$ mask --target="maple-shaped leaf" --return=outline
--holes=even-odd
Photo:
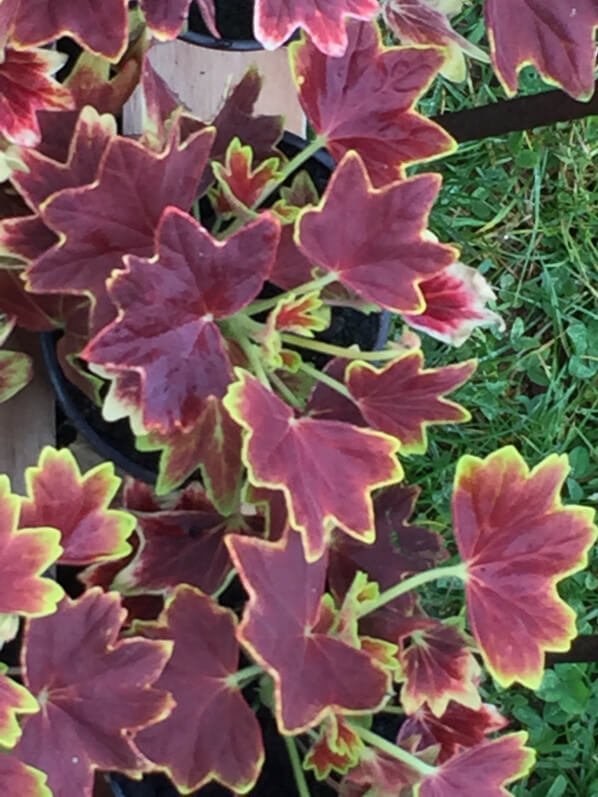
[[[302,285],[312,279],[313,264],[302,252],[295,241],[295,224],[300,212],[300,208],[282,206],[278,202],[272,209],[281,222],[281,237],[274,265],[269,281],[286,291]]]
[[[128,0],[105,0],[101,3],[74,4],[69,0],[28,0],[21,3],[15,18],[11,38],[12,45],[21,49],[26,49],[48,43],[65,36],[72,38],[83,48],[102,55],[114,62],[118,61],[124,52],[128,42]]]
[[[0,403],[7,401],[15,395],[29,383],[33,375],[33,363],[31,357],[25,353],[13,351],[0,351]]]
[[[136,735],[135,741],[142,753],[156,765],[166,771],[178,789],[185,793],[194,791],[213,779],[237,793],[246,793],[253,787],[262,767],[264,755],[260,726],[254,713],[244,699],[234,677],[239,665],[239,645],[235,637],[236,618],[232,611],[221,607],[207,595],[187,585],[180,585],[172,595],[156,624],[146,624],[139,627],[143,634],[153,639],[174,640],[174,652],[156,685],[172,693],[177,705],[169,717]]]
[[[219,214],[225,217],[235,214],[244,208],[252,208],[268,185],[276,181],[279,175],[280,160],[276,157],[271,157],[254,166],[253,161],[253,152],[250,146],[244,146],[239,138],[235,137],[228,146],[223,164],[212,162],[212,170],[219,186],[211,191],[210,196]]]
[[[224,542],[224,535],[231,532],[241,533],[249,528],[240,514],[226,518],[216,510],[201,487],[193,485],[186,489],[172,509],[161,509],[156,512],[138,514],[137,534],[140,538],[140,544],[130,564],[120,571],[113,583],[113,588],[126,594],[162,592],[174,588],[181,582],[198,588],[207,594],[216,593],[223,585],[232,569],[232,564]]]
[[[127,512],[108,508],[121,485],[121,479],[115,475],[113,463],[102,463],[82,475],[76,460],[68,448],[57,449],[47,446],[42,450],[37,466],[26,469],[27,498],[23,499],[21,506],[21,525],[29,527],[51,526],[60,530],[63,550],[59,560],[62,564],[81,565],[125,556],[131,551],[127,540],[136,526],[135,518]]]
[[[278,331],[285,331],[300,334],[306,337],[314,337],[314,333],[324,331],[330,325],[330,308],[325,306],[317,293],[310,293],[297,297],[291,294],[279,302],[269,316],[268,323],[271,323],[273,328]]]
[[[446,399],[445,395],[455,390],[466,382],[475,371],[476,361],[472,360],[454,365],[425,369],[422,350],[412,350],[379,369],[367,363],[352,362],[346,370],[346,385],[368,424],[374,428],[396,437],[401,443],[400,453],[405,454],[423,454],[427,448],[427,428],[431,425],[446,423],[461,423],[470,420],[471,414],[459,405]]]
[[[346,29],[346,21],[348,17],[364,20],[372,19],[379,10],[377,0],[338,0],[332,3],[327,0],[256,0],[254,20],[254,32],[257,39],[266,49],[275,49],[283,44],[300,27],[306,31],[316,47],[322,52],[335,57],[342,56],[347,48],[348,41]]]
[[[460,35],[452,28],[446,11],[433,0],[385,0],[382,10],[385,22],[395,35],[402,43],[423,45],[430,44],[446,48],[447,60],[440,70],[442,75],[453,81],[460,82],[467,78],[467,67],[464,54],[486,63],[490,60],[484,51]]]
[[[363,161],[357,153],[348,153],[336,169],[317,209],[304,211],[297,222],[296,239],[303,254],[314,264],[336,275],[340,282],[366,300],[396,312],[421,312],[425,306],[419,283],[449,265],[456,259],[457,251],[451,247],[424,238],[430,212],[440,188],[440,176],[425,174],[394,182],[380,189],[373,188]],[[330,236],[330,229],[340,228],[342,224],[343,235]],[[351,216],[350,226],[342,221]]]
[[[486,307],[487,302],[495,300],[496,296],[482,274],[475,269],[456,262],[432,277],[423,281],[419,285],[426,306],[422,313],[415,315],[404,314],[403,318],[413,328],[424,331],[432,337],[458,347],[466,341],[477,327],[493,326],[500,332],[504,331],[505,323],[499,315]]]
[[[19,528],[20,499],[11,493],[9,479],[5,476],[0,476],[0,582],[2,589],[0,596],[0,614],[20,614],[32,617],[39,617],[53,612],[64,593],[61,587],[55,582],[41,576],[58,558],[62,552],[59,532],[53,528]]]
[[[141,0],[141,6],[146,22],[154,37],[160,41],[166,41],[176,38],[186,20],[191,0]]]
[[[443,716],[451,699],[476,711],[481,705],[481,700],[477,687],[481,670],[467,645],[464,635],[456,628],[433,619],[423,618],[406,618],[400,638],[402,642],[408,636],[411,643],[406,647],[401,643],[399,650],[399,659],[405,679],[401,694],[401,702],[407,714],[414,714],[425,702],[436,717]]]
[[[4,748],[13,748],[21,733],[18,718],[18,714],[31,714],[37,712],[39,708],[37,701],[25,687],[4,675],[0,671],[0,742]],[[0,784],[3,788],[5,785],[0,776]]]
[[[397,740],[398,745],[412,737],[419,737],[418,750],[423,750],[433,745],[440,744],[437,762],[441,764],[460,752],[483,742],[486,736],[505,727],[509,722],[493,705],[483,704],[476,710],[464,706],[459,703],[451,701],[441,717],[435,716],[428,707],[423,706],[405,720],[401,726]]]
[[[100,113],[119,116],[125,104],[135,89],[139,82],[143,65],[148,60],[145,56],[147,40],[140,36],[136,43],[128,49],[126,56],[116,65],[105,57],[83,50],[63,83],[71,92],[77,107],[92,106]]]
[[[250,66],[237,84],[232,87],[225,98],[222,106],[210,124],[216,128],[216,135],[210,156],[211,160],[223,161],[230,142],[241,130],[244,144],[251,147],[255,161],[260,162],[276,154],[273,149],[283,135],[284,116],[262,115],[254,115],[254,109],[262,87],[263,80],[255,66]],[[200,185],[199,192],[203,193],[213,181],[212,169],[207,167]]]
[[[216,320],[231,316],[249,304],[259,293],[271,267],[279,237],[279,225],[270,214],[265,214],[221,242],[216,240],[193,218],[175,208],[168,208],[161,219],[157,233],[158,251],[156,257],[150,260],[132,256],[125,256],[126,270],[114,275],[109,282],[109,293],[119,312],[117,319],[99,333],[88,345],[82,354],[83,359],[116,370],[134,370],[140,373],[144,428],[168,432],[174,428],[189,429],[200,419],[209,396],[223,397],[232,378],[231,364]]]
[[[403,176],[408,165],[442,156],[454,150],[456,143],[440,126],[418,114],[414,108],[444,63],[444,54],[436,48],[406,47],[383,47],[379,30],[376,24],[353,22],[348,25],[349,45],[341,58],[324,56],[310,41],[295,42],[288,49],[297,86],[299,99],[311,125],[317,134],[325,138],[327,148],[338,163],[349,150],[358,151],[375,186],[384,185]],[[359,213],[352,211],[351,218],[354,223]],[[351,207],[361,207],[357,200]]]
[[[44,223],[38,212],[42,203],[55,193],[64,189],[88,185],[94,181],[103,154],[109,142],[116,135],[116,122],[111,115],[100,116],[92,107],[88,106],[80,112],[72,137],[66,162],[55,160],[34,149],[25,149],[21,156],[22,168],[13,172],[11,181],[36,215],[4,219],[0,225],[0,247],[3,253],[29,262],[42,255],[56,243],[56,235]]]
[[[136,638],[118,640],[119,631],[126,614],[116,593],[104,593],[98,588],[92,588],[75,601],[65,597],[55,614],[43,619],[29,621],[26,627],[22,654],[24,683],[40,703],[40,711],[25,722],[22,735],[14,754],[22,761],[46,772],[54,797],[91,797],[94,770],[117,770],[135,776],[147,766],[131,740],[134,733],[164,718],[172,710],[173,702],[168,692],[154,687],[171,654],[172,644],[167,641],[153,641]]]
[[[530,63],[535,66],[546,81],[560,86],[575,98],[582,100],[589,100],[594,91],[594,78],[596,60],[594,36],[598,23],[598,6],[594,0],[577,0],[574,5],[570,3],[544,3],[540,0],[487,0],[485,7],[486,19],[494,67],[507,94],[513,95],[517,92],[519,71]]]
[[[171,131],[169,142],[161,154],[153,152],[131,139],[116,137],[109,144],[102,158],[96,180],[90,185],[66,189],[52,196],[43,206],[42,220],[61,237],[59,243],[35,261],[28,270],[29,288],[35,292],[89,295],[93,301],[92,332],[102,327],[115,316],[115,311],[106,291],[106,281],[113,271],[123,269],[123,254],[150,258],[154,253],[154,235],[164,208],[170,204],[187,210],[196,196],[197,185],[207,159],[213,139],[213,130],[205,130],[194,134],[181,144],[179,140],[180,128],[176,124]]]
[[[142,445],[152,450],[160,449],[161,453],[156,491],[160,495],[167,494],[180,485],[199,468],[201,472],[202,481],[211,499],[223,514],[230,514],[238,505],[243,478],[243,467],[241,459],[241,429],[232,419],[223,406],[222,400],[213,395],[206,399],[205,407],[197,423],[188,430],[175,429],[166,436],[157,433],[149,435],[148,441]]]
[[[527,774],[531,769],[535,760],[535,751],[524,746],[528,738],[525,732],[506,735],[490,741],[486,741],[451,759],[438,768],[436,772],[414,786],[414,797],[460,797],[471,792],[474,783],[476,797],[508,797],[508,793],[504,787]]]
[[[61,302],[59,297],[52,296],[48,297],[35,296],[26,291],[24,283],[20,278],[21,272],[16,269],[0,269],[0,312],[10,316],[14,316],[17,325],[31,331],[48,331],[55,328],[60,311]]]
[[[0,782],[5,795],[18,795],[18,797],[54,797],[47,785],[47,777],[46,773],[25,765],[10,755],[0,753]]]
[[[370,493],[376,488],[399,481],[402,477],[402,470],[395,455],[399,444],[385,434],[337,422],[295,417],[292,409],[248,373],[238,369],[239,381],[231,385],[224,403],[231,416],[246,432],[243,450],[243,459],[249,470],[249,479],[254,485],[283,490],[285,495],[291,527],[301,533],[308,562],[318,560],[325,550],[332,528],[337,526],[350,535],[368,542],[374,540],[374,515]]]
[[[313,744],[305,757],[303,765],[306,770],[312,770],[318,780],[325,780],[333,771],[342,774],[346,773],[349,769],[357,765],[361,753],[364,748],[364,744],[358,734],[344,720],[342,715],[331,714],[324,719],[319,736]]]
[[[407,576],[433,567],[448,556],[440,535],[424,527],[407,523],[413,513],[420,490],[417,486],[394,485],[378,493],[374,500],[376,538],[371,544],[364,544],[343,534],[335,534],[332,541],[328,577],[330,587],[337,600],[342,600],[358,572],[364,572],[383,590],[388,589]],[[411,591],[387,604],[379,610],[363,618],[360,628],[372,636],[397,641],[405,619],[405,615],[413,610],[416,595]]]
[[[339,794],[343,797],[401,797],[412,793],[410,788],[415,784],[420,777],[417,771],[401,761],[370,747],[366,747],[361,753],[359,763],[343,777]]]
[[[237,638],[273,678],[275,685],[276,715],[279,731],[285,734],[295,734],[319,723],[329,711],[351,714],[367,713],[377,710],[384,700],[389,684],[389,675],[375,664],[367,653],[317,630],[326,573],[327,556],[323,554],[318,561],[311,563],[306,560],[299,536],[289,531],[276,543],[230,534],[226,541],[235,566],[249,597],[242,621],[237,631]]]
[[[36,212],[42,203],[52,194],[67,188],[82,186],[91,183],[95,180],[101,158],[109,143],[116,136],[116,121],[111,114],[100,115],[92,106],[86,106],[79,114],[69,146],[66,162],[58,161],[34,149],[23,150],[21,157],[24,169],[14,171],[11,181],[31,208]]]
[[[22,52],[7,47],[0,65],[0,133],[11,142],[26,147],[32,147],[40,142],[41,133],[36,116],[37,110],[50,109],[67,109],[74,106],[70,91],[54,80],[50,76],[64,65],[66,58],[64,54],[47,50],[34,49]]]
[[[517,681],[535,690],[542,680],[545,651],[566,651],[577,634],[574,611],[558,596],[557,583],[565,577],[586,567],[588,550],[598,537],[598,531],[593,525],[594,511],[585,507],[561,505],[560,492],[569,471],[567,456],[555,455],[548,456],[531,471],[515,447],[507,446],[482,459],[466,455],[458,463],[453,494],[453,514],[455,538],[464,563],[467,606],[470,623],[488,670],[502,686],[507,687]]]

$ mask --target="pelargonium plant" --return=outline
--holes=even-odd
[[[57,345],[62,369],[109,421],[127,418],[139,450],[160,452],[156,488],[117,477],[110,462],[82,474],[70,450],[47,447],[26,474],[26,495],[14,494],[6,477],[0,478],[1,638],[8,642],[20,632],[20,663],[0,676],[0,784],[7,793],[33,797],[92,796],[95,770],[140,778],[151,771],[165,772],[182,794],[216,781],[235,794],[251,793],[264,766],[265,748],[259,718],[270,713],[286,746],[299,797],[310,795],[305,770],[342,795],[449,797],[471,793],[493,797],[532,768],[534,757],[523,732],[501,732],[509,721],[480,697],[484,670],[501,685],[540,686],[547,651],[566,651],[576,634],[574,613],[557,594],[558,581],[584,567],[597,534],[591,509],[561,504],[567,457],[551,455],[531,469],[513,446],[455,462],[452,556],[440,534],[410,521],[420,489],[403,483],[402,457],[424,456],[434,425],[466,422],[470,415],[451,396],[475,371],[475,360],[427,369],[416,333],[374,347],[323,339],[339,309],[393,313],[408,326],[458,346],[477,327],[503,323],[486,304],[495,297],[482,276],[428,229],[428,216],[440,190],[439,175],[407,169],[451,153],[457,145],[441,127],[416,111],[417,101],[453,55],[451,27],[438,16],[457,10],[461,3],[338,0],[321,14],[317,0],[255,3],[255,33],[266,48],[282,44],[299,27],[305,32],[287,48],[299,99],[315,135],[289,154],[282,118],[254,114],[261,79],[253,68],[227,94],[215,119],[205,122],[183,108],[146,57],[152,40],[177,36],[190,3],[146,0],[130,10],[125,0],[81,6],[62,0],[0,2],[0,132],[2,144],[0,199],[0,343],[15,326],[62,333]],[[548,36],[534,33],[540,20],[523,0],[510,0],[508,13],[486,0],[492,59],[505,86],[514,92],[520,67],[529,61],[576,96],[587,96],[594,76],[592,33],[598,17],[593,1],[580,2],[574,18],[551,10]],[[463,583],[466,614],[441,620],[428,615],[417,589],[444,578]],[[29,380],[32,364],[24,354],[1,351],[0,400],[7,400]],[[121,107],[138,84],[144,100],[144,126],[137,138],[118,133]],[[65,35],[77,42],[82,53],[55,79],[68,58],[48,46]],[[322,147],[335,159],[327,181],[313,176],[308,167]],[[375,15],[379,12],[405,45],[385,47]],[[577,46],[564,62],[561,31]],[[204,0],[200,6],[214,29],[214,4]],[[396,719],[392,734],[380,731],[383,716]]]

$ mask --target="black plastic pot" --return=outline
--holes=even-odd
[[[59,436],[64,425],[71,425],[104,459],[114,462],[117,467],[137,479],[153,484],[157,478],[159,454],[151,452],[141,452],[136,449],[134,436],[126,419],[110,423],[104,420],[100,410],[86,395],[67,379],[60,365],[56,351],[57,333],[48,332],[40,334],[43,358],[61,411],[64,417],[58,426]],[[331,327],[318,337],[323,340],[345,346],[358,342],[363,350],[382,349],[388,337],[391,318],[389,313],[365,315],[355,310],[333,307]],[[326,150],[319,150],[302,168],[307,169],[319,191],[323,192],[334,166],[334,161]],[[290,159],[306,146],[305,140],[287,131],[278,147]],[[316,355],[312,360],[319,366],[322,355]]]
[[[253,34],[253,17],[254,3],[247,0],[215,0],[217,30],[221,33],[221,38],[215,38],[206,27],[196,2],[191,5],[188,19],[189,27],[187,31],[178,37],[189,43],[206,48],[227,51],[239,51],[243,52],[260,50],[264,48],[255,38]]]

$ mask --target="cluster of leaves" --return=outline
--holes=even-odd
[[[539,686],[546,652],[566,650],[576,633],[574,613],[556,593],[557,581],[584,567],[596,534],[591,510],[560,504],[567,459],[553,454],[531,471],[515,447],[501,448],[482,460],[467,455],[457,463],[451,508],[458,560],[430,528],[408,524],[419,490],[403,484],[403,459],[426,453],[429,427],[468,421],[469,412],[446,397],[472,376],[475,360],[428,368],[415,332],[374,352],[319,341],[336,307],[389,312],[438,340],[461,345],[476,327],[503,323],[485,304],[495,296],[481,274],[459,261],[459,252],[426,229],[442,181],[436,174],[406,170],[455,151],[450,135],[415,110],[416,103],[450,61],[451,49],[427,22],[431,3],[384,3],[385,20],[408,45],[384,47],[373,0],[331,3],[329,18],[313,3],[255,3],[256,36],[273,48],[300,26],[308,33],[288,48],[299,97],[316,138],[290,159],[280,146],[284,120],[253,113],[261,82],[253,69],[231,90],[216,117],[207,124],[183,108],[148,61],[150,40],[176,36],[190,4],[145,0],[129,12],[125,0],[83,10],[62,2],[4,0],[0,5],[2,176],[0,187],[0,305],[3,342],[15,324],[31,330],[60,330],[59,355],[64,372],[113,420],[127,417],[139,449],[161,452],[156,494],[137,482],[126,485],[119,510],[111,507],[120,484],[109,463],[82,475],[69,451],[47,448],[27,475],[27,496],[14,496],[6,479],[0,481],[3,638],[14,638],[23,617],[20,684],[3,674],[0,684],[1,742],[14,750],[0,759],[0,784],[25,797],[92,795],[94,770],[116,770],[134,777],[158,769],[186,793],[214,779],[238,794],[252,790],[265,760],[260,726],[241,690],[253,679],[287,742],[299,790],[306,791],[296,745],[305,750],[304,767],[351,797],[367,794],[457,797],[483,771],[485,794],[496,795],[531,768],[534,757],[523,732],[488,738],[508,721],[480,696],[481,662],[500,685]],[[526,24],[527,38],[503,49],[504,19],[489,0],[486,7],[498,72],[513,91],[521,63],[531,60],[552,79],[564,79],[558,58],[546,65]],[[465,588],[469,634],[462,616],[438,620],[425,611],[415,589],[442,578],[460,579]],[[580,49],[572,93],[584,94],[587,81],[586,35],[596,21],[580,4],[578,19],[560,20]],[[144,99],[144,132],[136,139],[117,134],[116,116],[138,83]],[[12,396],[31,376],[28,358],[7,352],[0,362],[0,400]],[[50,77],[66,59],[43,46],[66,34],[84,49],[62,83]],[[323,146],[338,163],[324,190],[301,168]],[[74,600],[43,574],[53,564],[76,568],[84,593]],[[372,731],[372,717],[380,712],[405,714],[397,739],[389,740]],[[428,38],[400,25],[419,10]],[[325,368],[314,367],[309,352],[329,355]],[[206,0],[199,4],[214,27],[214,6]],[[198,471],[202,480],[172,493]]]

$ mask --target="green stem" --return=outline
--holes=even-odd
[[[413,590],[425,584],[438,579],[448,577],[458,577],[465,581],[467,574],[466,565],[461,562],[456,565],[434,568],[417,574],[382,592],[376,601],[367,603],[367,608],[358,616],[362,617],[380,608],[401,595]]]
[[[229,686],[234,687],[244,685],[244,683],[264,673],[263,668],[259,665],[250,665],[230,675],[226,680]]]
[[[295,742],[293,738],[289,736],[283,736],[286,745],[296,784],[299,797],[311,797],[309,789],[301,763]]]
[[[347,723],[365,742],[407,765],[409,767],[425,777],[432,775],[437,772],[437,768],[422,761],[414,755],[401,748],[369,730],[361,726],[348,722]]]
[[[199,222],[201,221],[200,211],[199,204],[199,199],[196,199],[192,204],[192,214],[195,219]]]
[[[270,383],[264,367],[256,348],[256,345],[247,339],[246,334],[248,323],[251,319],[237,317],[228,320],[228,332],[239,344],[247,356],[250,364],[261,383],[270,389]]]
[[[290,290],[273,297],[256,301],[251,304],[244,310],[244,314],[249,315],[254,315],[270,309],[274,307],[280,302],[292,297],[297,297],[302,295],[320,290],[337,279],[336,273],[328,273],[323,276],[310,281]]]
[[[258,208],[296,171],[310,158],[327,143],[325,136],[317,136],[314,140],[308,143],[305,148],[298,152],[296,156],[289,161],[287,163],[281,171],[276,182],[268,184],[251,207],[252,211]]]
[[[300,369],[314,378],[342,395],[351,401],[354,401],[348,389],[340,382],[305,362],[301,362]]]
[[[272,384],[284,398],[288,404],[300,410],[303,410],[303,406],[299,400],[277,375],[274,373],[270,373],[269,378]]]
[[[312,339],[289,333],[282,333],[281,336],[283,342],[300,347],[339,357],[350,360],[377,361],[396,359],[404,354],[404,350],[396,349],[389,349],[378,351],[361,351],[352,348],[350,349],[337,346]]]

